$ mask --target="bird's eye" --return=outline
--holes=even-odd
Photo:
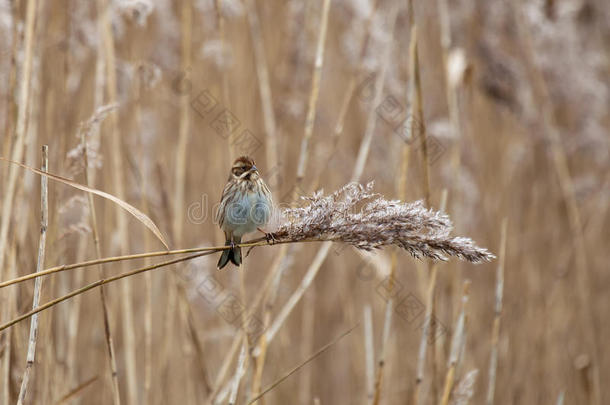
[[[244,173],[244,169],[241,167],[235,167],[231,169],[233,170],[232,171],[233,175],[238,176],[239,176]]]

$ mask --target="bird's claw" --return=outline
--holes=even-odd
[[[269,245],[273,245],[274,244],[278,242],[273,234],[274,233],[268,233],[259,228],[257,228],[262,234],[263,232],[266,241]]]
[[[271,245],[275,244],[277,241],[275,237],[272,233],[264,233],[266,242]]]

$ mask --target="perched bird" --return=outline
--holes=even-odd
[[[219,208],[216,214],[216,221],[224,232],[226,240],[225,245],[232,248],[224,250],[217,265],[218,269],[222,269],[230,261],[238,267],[242,262],[241,249],[234,245],[240,243],[243,235],[254,231],[267,224],[271,216],[273,205],[271,193],[258,171],[253,160],[246,156],[241,156],[234,162],[226,185],[223,191]]]

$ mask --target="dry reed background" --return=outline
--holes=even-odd
[[[610,355],[603,345],[610,337],[606,314],[608,299],[610,76],[610,8],[605,0],[412,2],[372,1],[114,0],[83,1],[1,0],[0,7],[0,155],[40,168],[41,145],[47,144],[49,171],[115,194],[150,215],[174,248],[220,245],[223,236],[211,219],[234,155],[252,153],[280,203],[290,204],[298,194],[335,190],[353,179],[375,182],[375,191],[408,201],[426,198],[433,208],[445,207],[460,234],[469,236],[501,257],[495,262],[477,265],[454,260],[436,265],[413,259],[405,252],[386,249],[367,256],[339,245],[319,244],[281,245],[254,249],[241,268],[216,272],[214,255],[104,285],[104,299],[96,289],[40,314],[36,353],[23,403],[204,403],[214,396],[224,403],[243,403],[360,321],[359,326],[262,398],[268,404],[438,403],[471,404],[601,404],[609,402]],[[45,268],[102,257],[164,249],[152,234],[112,203],[50,181]],[[40,232],[39,177],[1,162],[0,277],[2,281],[35,271]],[[22,387],[30,329],[29,319],[0,333],[0,404],[15,403]],[[42,304],[97,279],[158,261],[150,258],[68,271],[45,278],[40,289]],[[0,316],[3,323],[32,308],[34,281],[0,289]],[[263,307],[244,319],[270,273],[279,269]],[[282,312],[306,274],[318,274],[291,312]],[[434,339],[421,345],[425,312],[435,314]],[[274,336],[257,349],[248,346],[265,326]],[[107,337],[112,340],[117,377],[112,379]],[[428,135],[428,143],[403,141],[409,133]],[[250,339],[240,339],[240,323],[247,322]],[[225,107],[230,111],[229,122],[215,120]],[[489,371],[492,357],[497,361],[497,372]],[[503,287],[503,300],[497,301],[497,286]],[[109,320],[109,336],[105,336],[104,316]]]

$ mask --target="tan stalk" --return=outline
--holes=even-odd
[[[38,273],[33,273],[2,282],[0,284],[0,289],[10,285],[52,274],[74,269],[121,261],[173,255],[211,251],[216,252],[230,247],[224,246],[217,246],[165,251],[161,251],[127,255],[97,259],[73,264],[56,266],[42,271]],[[262,246],[268,244],[263,237],[244,242],[237,246],[243,247]],[[276,243],[291,243],[289,241]]]
[[[113,400],[116,405],[120,404],[120,386],[118,380],[117,362],[113,336],[111,331],[110,314],[105,288],[101,285],[100,290],[100,300],[103,318],[105,339],[109,357],[110,373],[113,389]],[[94,247],[98,261],[102,256],[96,210],[92,193],[87,193]],[[86,134],[81,131],[81,142],[83,146],[84,174],[86,183],[89,187],[93,185],[89,177],[89,164],[88,159]],[[103,279],[104,273],[101,264],[97,264],[98,277]]]
[[[35,19],[37,12],[37,0],[28,0],[26,10],[23,65],[21,69],[21,75],[19,79],[19,102],[17,106],[17,119],[15,133],[16,139],[14,144],[11,158],[15,161],[21,162],[24,152],[24,144],[27,131],[27,122],[29,102],[30,90],[32,78],[32,65],[34,49],[34,37]],[[2,213],[0,223],[0,268],[4,268],[4,261],[8,239],[8,231],[12,216],[13,200],[17,188],[19,171],[12,165],[9,169],[8,178],[3,196]]]
[[[121,285],[121,313],[123,338],[125,346],[125,360],[127,384],[127,398],[129,403],[134,404],[139,402],[138,397],[136,366],[135,339],[137,329],[134,320],[132,300],[133,296],[131,286],[131,280],[127,279]],[[99,24],[99,31],[101,35],[105,57],[107,101],[110,105],[117,102],[117,96],[116,59],[112,26],[110,18],[110,7],[108,7],[108,0],[98,0]],[[125,187],[124,183],[125,173],[123,166],[123,158],[120,129],[117,112],[111,111],[108,117],[111,146],[113,181],[116,195],[120,200],[125,200]],[[125,254],[129,249],[129,240],[127,218],[123,211],[118,211],[116,218],[116,223],[120,244],[120,253]]]
[[[369,108],[366,125],[365,133],[362,139],[350,182],[358,182],[362,176],[369,152],[377,122],[377,106],[379,106],[382,100],[383,91],[385,83],[385,78],[389,63],[391,51],[393,43],[394,28],[398,12],[398,7],[393,5],[387,16],[388,26],[388,38],[386,42],[381,60],[381,72],[375,79],[375,92],[372,105]]]
[[[276,131],[276,123],[271,90],[269,79],[269,72],[260,22],[256,6],[253,0],[246,0],[245,5],[247,10],[247,14],[257,74],[261,101],[261,105],[266,136],[266,144],[265,146],[267,170],[278,170],[278,141]],[[279,190],[273,189],[274,200],[277,201],[277,194]]]
[[[224,358],[221,366],[217,376],[214,382],[213,389],[207,399],[205,403],[208,405],[215,403],[214,401],[221,390],[223,383],[227,377],[230,366],[238,350],[243,342],[243,332],[238,334],[233,341],[230,349]]]
[[[375,390],[375,384],[374,343],[372,319],[372,313],[371,306],[367,304],[364,309],[364,330],[365,362],[366,382],[367,404],[371,404],[373,401]]]
[[[494,401],[496,375],[498,358],[498,348],[500,329],[500,325],[503,302],[504,276],[504,270],[506,255],[507,231],[508,221],[506,217],[502,219],[501,230],[499,257],[496,273],[495,305],[494,308],[494,319],[492,333],[489,371],[488,388],[486,398],[486,405],[493,405]]]
[[[37,0],[28,0],[26,5],[23,61],[18,83],[14,83],[17,69],[16,63],[18,50],[17,25],[16,17],[18,11],[16,5],[12,12],[13,35],[11,56],[12,60],[13,79],[11,84],[11,88],[19,87],[19,101],[17,105],[17,119],[15,129],[15,141],[12,143],[12,130],[7,134],[9,139],[5,145],[7,152],[12,145],[12,159],[22,161],[24,150],[24,143],[27,130],[27,121],[32,72],[32,67],[34,48],[34,32],[36,21]],[[10,263],[8,272],[4,271],[5,256],[8,251],[15,261],[14,248],[8,239],[8,232],[12,217],[13,201],[18,184],[18,169],[12,166],[9,170],[8,177],[3,179],[6,186],[2,196],[2,214],[0,218],[0,275],[16,275],[14,263]],[[5,399],[8,405],[10,399],[11,365],[11,355],[13,347],[11,341],[12,334],[8,333],[5,337],[3,388],[4,393],[0,399]],[[8,304],[0,315],[7,317],[12,316],[13,304],[16,292],[12,291],[8,297]],[[9,122],[11,117],[7,115],[7,128],[11,128]]]
[[[38,314],[34,314],[31,319],[27,357],[27,362],[23,376],[17,404],[20,405],[24,404],[31,372],[34,365],[39,323]],[[48,220],[48,180],[44,175],[41,179],[41,228],[38,253],[37,266],[37,270],[42,270],[44,266]],[[42,286],[42,278],[37,278],[35,283],[32,302],[32,308],[36,309],[39,305]],[[48,169],[48,146],[43,144],[42,151],[42,165],[41,170],[46,172]]]
[[[412,87],[411,102],[411,135],[415,141],[419,141],[422,155],[422,186],[425,204],[429,208],[430,203],[429,159],[428,154],[426,131],[424,119],[417,39],[417,25],[413,24],[411,31],[411,42],[410,51]],[[419,405],[421,400],[420,395],[421,385],[423,381],[425,362],[429,336],[435,336],[435,300],[437,273],[437,264],[432,265],[428,261],[428,271],[429,275],[426,304],[426,315],[422,332],[422,338],[420,342],[413,403]],[[436,393],[435,384],[435,344],[431,347],[433,363],[433,369],[430,385],[434,394]]]
[[[179,247],[182,243],[183,226],[185,219],[185,205],[184,201],[185,195],[185,182],[186,166],[188,161],[187,152],[190,136],[191,111],[190,102],[190,93],[180,95],[180,105],[179,114],[180,114],[178,139],[175,157],[175,184],[173,207],[173,231],[174,243]],[[184,72],[191,68],[192,60],[191,51],[192,35],[192,18],[191,1],[183,0],[181,3],[181,46],[180,50],[181,60],[181,70]]]
[[[448,405],[455,380],[456,369],[461,358],[460,354],[463,348],[465,340],[465,332],[467,316],[466,309],[469,297],[470,281],[466,280],[463,284],[463,290],[460,314],[457,319],[452,340],[447,373],[445,379],[444,391],[440,403],[442,405]]]
[[[329,343],[325,345],[317,351],[302,363],[295,367],[282,377],[273,383],[267,388],[263,390],[260,394],[249,401],[246,405],[251,405],[282,382],[300,369],[323,353],[337,343],[343,338],[352,332],[360,324],[357,324],[339,336]]]
[[[221,57],[224,63],[230,49],[227,46],[225,20],[222,4],[223,0],[215,0],[215,5],[217,13],[217,18],[219,38],[221,45]],[[227,67],[221,68],[222,96],[222,101],[223,105],[226,109],[231,110],[231,106],[228,71],[227,73]],[[236,157],[235,148],[231,136],[228,136],[228,142],[229,159],[232,163]],[[228,124],[227,133],[229,134],[233,134],[233,125],[231,120],[227,120],[227,126]]]
[[[71,292],[65,295],[50,301],[45,304],[38,306],[37,308],[15,318],[1,325],[0,326],[0,332],[31,316],[60,303],[68,299],[88,291],[94,288],[135,275],[148,271],[189,260],[199,257],[215,253],[215,251],[207,251],[209,252],[198,253],[188,256],[140,268],[119,274],[119,275],[103,278]]]
[[[316,328],[315,315],[316,293],[316,289],[310,289],[305,295],[302,310],[302,339],[301,354],[304,356],[314,350],[314,336]],[[299,391],[298,395],[300,403],[307,404],[311,403],[311,385],[312,377],[311,368],[307,368],[301,373],[299,385]]]
[[[153,284],[152,273],[146,272],[144,277],[145,281],[144,285],[145,289],[144,322],[144,382],[143,403],[147,404],[151,402],[153,373],[152,367],[153,361],[153,336]],[[142,177],[140,200],[142,210],[146,215],[150,214],[148,199],[148,189],[149,177],[144,171],[146,164],[145,155],[143,154],[140,167],[143,174]],[[141,101],[142,91],[142,78],[139,76],[136,99],[138,100],[135,107],[135,121],[137,129],[142,129]],[[143,234],[145,250],[150,252],[152,243],[149,231]],[[144,265],[151,265],[150,257],[144,258]]]
[[[320,31],[318,37],[312,82],[305,125],[304,134],[301,143],[296,178],[296,185],[300,186],[305,176],[306,169],[309,152],[309,145],[313,132],[316,114],[317,102],[319,94],[319,89],[324,58],[324,52],[328,22],[328,18],[330,7],[330,0],[324,0],[322,8],[320,27]]]
[[[246,370],[248,361],[247,351],[248,343],[246,334],[243,339],[242,347],[238,359],[236,370],[232,380],[231,386],[231,390],[228,405],[235,405],[237,400],[237,396],[241,380]]]
[[[8,157],[11,153],[11,149],[13,145],[13,137],[15,128],[14,115],[16,104],[13,97],[16,93],[17,65],[17,53],[20,41],[19,29],[15,17],[17,13],[18,2],[13,2],[10,10],[11,40],[10,63],[10,68],[8,76],[8,90],[6,94],[6,101],[5,124],[4,131],[5,135],[3,144],[2,155]],[[5,173],[0,173],[0,180],[4,185],[5,177]]]
[[[4,340],[0,340],[5,345],[1,348],[2,356],[2,381],[0,382],[2,389],[0,399],[4,405],[11,403],[11,387],[12,365],[11,361],[12,349],[12,340],[13,330],[7,330],[2,336]],[[11,318],[15,312],[16,293],[15,288],[9,290],[3,303],[2,310],[2,320]],[[16,273],[15,255],[16,257],[14,246],[11,246],[7,261],[8,263],[6,272],[10,277]]]
[[[397,178],[396,187],[399,199],[405,201],[406,199],[406,186],[409,158],[411,146],[405,141],[401,148],[402,154],[400,172]],[[386,336],[385,330],[389,331],[391,325],[387,324],[384,327],[384,340],[382,341],[378,365],[373,402],[374,405],[379,404],[381,397],[381,392],[383,373],[383,368],[385,364],[385,356],[387,344],[386,338],[389,337],[389,332]],[[396,270],[398,258],[396,249],[393,249],[391,257],[391,262],[388,291],[389,298],[386,302],[386,321],[391,322],[391,311],[394,304],[393,296],[394,282],[396,275]],[[409,4],[409,12],[412,14],[411,4]],[[414,80],[410,77],[412,87]],[[410,94],[407,98],[411,98]]]
[[[78,372],[77,359],[78,342],[81,308],[81,297],[77,296],[68,316],[68,343],[67,366],[69,371],[67,383],[71,385],[80,380],[80,376]],[[103,106],[104,92],[104,73],[105,69],[103,52],[98,51],[96,54],[93,103],[95,111]],[[86,256],[89,238],[79,238],[77,250],[77,262],[82,262]],[[96,170],[89,170],[87,162],[83,161],[87,186],[95,185],[96,181]],[[99,125],[94,125],[92,128],[91,138],[97,142],[100,142],[100,136]],[[77,272],[73,278],[73,285],[82,285],[84,276],[83,272]],[[83,148],[83,158],[87,161],[87,144],[85,134],[81,134],[80,140]],[[88,199],[89,208],[90,210],[92,202]],[[107,347],[110,347],[107,340]]]
[[[75,400],[81,395],[82,395],[83,391],[97,381],[99,377],[95,376],[82,383],[58,400],[54,405],[63,405]]]

